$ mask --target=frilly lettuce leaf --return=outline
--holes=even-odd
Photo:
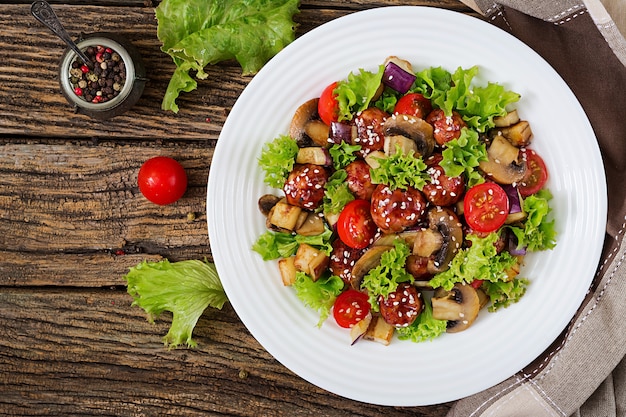
[[[181,91],[189,92],[196,88],[196,83],[188,73],[195,70],[197,79],[206,79],[205,66],[227,60],[236,59],[241,66],[244,75],[254,74],[271,58],[295,39],[295,26],[293,16],[299,12],[299,0],[163,0],[155,10],[158,23],[157,35],[162,44],[161,50],[171,56],[178,67],[168,86],[162,105],[163,110],[178,111],[176,100]]]
[[[341,293],[344,286],[342,279],[337,276],[331,275],[320,277],[317,281],[313,281],[311,277],[302,272],[296,272],[296,280],[293,286],[297,296],[305,305],[315,310],[319,313],[320,317],[317,325],[320,327],[329,315],[332,307],[337,296]]]
[[[190,260],[171,263],[167,260],[157,262],[149,262],[145,261],[130,269],[129,273],[124,277],[127,282],[127,291],[134,299],[132,305],[137,305],[145,310],[151,323],[164,311],[169,311],[173,313],[172,323],[168,332],[163,341],[168,348],[175,348],[183,344],[194,348],[197,344],[192,338],[192,332],[198,320],[206,308],[210,306],[217,309],[221,309],[227,299],[214,265],[206,261]]]
[[[478,86],[471,84],[480,69],[476,66],[466,69],[459,67],[453,74],[440,67],[429,68],[417,73],[417,78],[412,90],[422,93],[426,97],[430,99],[435,107],[442,109],[447,116],[451,115],[453,110],[456,110],[470,127],[480,132],[484,132],[494,126],[493,117],[506,115],[506,106],[516,102],[521,98],[519,94],[508,90],[496,83],[489,83],[485,86]]]
[[[380,65],[376,73],[359,69],[359,73],[350,73],[346,80],[339,81],[337,86],[334,91],[339,105],[339,121],[352,120],[353,116],[360,111],[367,109],[372,99],[380,86],[384,70],[384,66]]]
[[[432,340],[446,332],[447,321],[433,318],[432,313],[432,306],[430,300],[424,302],[424,309],[417,318],[410,326],[396,329],[400,340],[410,340],[416,343]]]
[[[258,160],[259,165],[265,173],[264,179],[264,183],[274,188],[282,188],[290,172],[293,168],[298,152],[298,146],[295,140],[287,135],[282,135],[267,143],[262,147],[261,155]]]
[[[437,274],[428,283],[434,288],[442,287],[446,290],[451,290],[455,283],[464,283],[469,284],[476,279],[493,282],[500,281],[507,281],[509,278],[507,271],[514,266],[519,261],[506,250],[498,254],[495,244],[499,237],[498,233],[494,232],[484,237],[480,237],[470,233],[465,237],[471,241],[471,246],[467,248],[459,250],[451,262],[448,270]]]

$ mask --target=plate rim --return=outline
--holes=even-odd
[[[254,80],[262,79],[262,75],[274,68],[272,62],[276,62],[291,51],[299,46],[299,40],[314,37],[321,30],[331,24],[338,26],[351,20],[365,19],[375,14],[403,13],[410,10],[410,12],[439,14],[451,16],[457,16],[452,19],[460,18],[460,20],[467,19],[468,23],[472,19],[479,22],[487,27],[494,29],[502,36],[507,36],[529,51],[538,58],[553,71],[567,89],[576,102],[577,106],[581,108],[580,104],[567,85],[551,66],[541,57],[535,52],[516,38],[509,34],[484,21],[468,15],[453,11],[430,6],[387,6],[351,13],[333,20],[315,28],[301,36],[289,45],[274,58],[250,81],[233,107],[230,114],[234,113],[240,104],[241,97],[247,98],[246,92],[251,86],[255,86],[259,81]],[[296,373],[304,379],[322,388],[342,396],[359,401],[364,401],[364,399],[356,395],[351,395],[344,392],[336,392],[324,386],[324,381],[320,381],[319,376],[304,376],[294,370],[294,365],[288,359],[269,350],[262,341],[267,339],[260,336],[250,328],[243,318],[241,319],[252,334],[270,354],[285,366]],[[211,205],[210,201],[211,193],[215,186],[216,176],[210,172],[207,187],[207,224],[210,240],[213,241],[218,238],[212,230],[211,223],[215,224],[216,220],[210,210]],[[379,401],[371,402],[374,404],[404,406],[413,406],[434,404],[449,401],[460,398],[443,398],[443,397],[433,402],[426,401],[400,402],[393,400],[388,402],[384,401]],[[605,198],[600,203],[599,213],[605,212],[602,229],[604,230],[606,223],[607,202],[606,197],[606,178],[602,165],[602,180],[598,185],[600,189],[605,188],[603,194]],[[213,251],[215,262],[219,272],[221,262],[220,255],[214,256],[222,252],[222,248]],[[215,149],[213,157],[219,155],[225,141],[218,140]],[[230,126],[229,121],[230,115],[229,115],[222,130],[228,133]],[[588,119],[586,121],[589,126],[592,137],[596,139]],[[600,257],[600,253],[601,247],[596,249],[597,255],[596,264]],[[545,343],[546,347],[558,336],[558,334],[547,343]],[[578,303],[578,306],[583,301],[584,293],[583,293]],[[234,309],[241,318],[240,313],[233,304]],[[513,374],[503,377],[500,382]],[[529,363],[536,357],[534,356],[527,362]],[[223,265],[221,270],[226,270]],[[222,137],[222,133],[220,133],[220,140]],[[595,143],[597,148],[597,139]],[[569,316],[568,321],[572,318]]]

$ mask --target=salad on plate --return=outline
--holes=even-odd
[[[293,289],[300,300],[319,313],[319,327],[331,316],[338,326],[348,329],[352,343],[364,338],[388,345],[396,333],[399,339],[420,342],[469,329],[483,309],[494,312],[520,300],[531,280],[520,275],[526,253],[553,249],[557,239],[550,206],[551,195],[546,186],[549,171],[540,155],[532,149],[533,135],[530,124],[512,107],[521,97],[497,83],[475,85],[478,66],[452,71],[437,66],[415,71],[411,62],[391,55],[373,71],[358,70],[320,90],[320,95],[295,108],[289,131],[266,143],[258,160],[266,183],[277,191],[260,197],[258,203],[268,228],[252,246],[266,261],[276,260],[282,284]]]

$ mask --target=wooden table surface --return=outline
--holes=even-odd
[[[132,307],[123,276],[141,260],[212,259],[205,212],[206,186],[214,148],[227,113],[252,77],[242,77],[240,67],[233,61],[207,68],[208,79],[200,82],[198,89],[179,98],[180,113],[161,111],[161,101],[175,64],[160,50],[154,9],[158,3],[147,0],[77,0],[69,2],[50,1],[70,34],[98,31],[122,32],[140,51],[148,69],[149,81],[139,102],[127,113],[105,122],[74,113],[59,91],[57,69],[65,45],[30,15],[30,2],[3,2],[0,6],[0,415],[102,416],[209,415],[248,416],[445,416],[451,404],[406,408],[369,405],[335,396],[305,381],[278,363],[251,335],[228,304],[222,310],[208,309],[195,327],[196,349],[165,350],[161,340],[168,328],[172,316],[164,315],[154,324],[149,324],[141,307]],[[177,158],[189,173],[189,190],[179,202],[162,208],[147,201],[138,190],[136,178],[142,162],[158,154]],[[426,5],[473,13],[458,0],[374,0],[362,1],[309,0],[301,2],[297,36],[335,18],[361,10],[392,5]]]

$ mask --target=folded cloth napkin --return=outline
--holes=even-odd
[[[559,338],[536,360],[507,380],[489,389],[456,402],[447,417],[511,417],[626,416],[626,223],[626,40],[616,22],[626,23],[626,0],[605,0],[606,8],[597,0],[562,0],[558,1],[516,0],[462,0],[483,15],[486,20],[514,35],[539,53],[563,78],[577,97],[589,118],[597,138],[605,166],[608,191],[608,220],[602,256],[592,284],[577,313]],[[620,14],[614,21],[607,9]],[[580,162],[584,163],[585,155],[580,155]],[[556,130],[560,121],[555,120]]]

